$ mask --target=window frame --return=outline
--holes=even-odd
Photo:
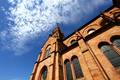
[[[72,55],[71,62],[72,63],[75,76],[76,79],[79,79],[84,77],[84,75],[81,67],[80,62],[77,56],[74,55],[73,57]],[[77,73],[76,70],[75,66],[76,66],[73,62],[74,58],[75,60],[76,58],[78,63],[76,63],[80,65],[78,66],[80,74],[78,75],[77,76],[78,71]]]
[[[115,46],[116,46],[116,48],[120,49],[120,44],[120,41],[117,42],[118,43],[119,43],[119,44],[116,44],[115,41],[115,40],[119,39],[120,40],[120,35],[114,35],[116,36],[112,36],[110,39],[111,43]]]
[[[73,80],[73,75],[72,70],[71,63],[67,58],[64,62],[64,63],[65,72],[66,80],[69,80],[70,77],[70,80]],[[70,71],[67,71],[67,68],[66,63],[68,63],[69,61],[69,67]],[[68,76],[69,74],[67,73],[70,73],[70,76]],[[69,78],[68,79],[68,77],[69,77]]]
[[[120,64],[115,64],[116,63],[115,59],[118,58],[120,58],[120,56],[117,51],[113,48],[113,46],[106,42],[101,42],[101,44],[100,42],[98,46],[100,50],[105,56],[109,61],[115,68],[119,67],[120,68]],[[104,52],[101,47],[104,46],[107,45],[108,46],[108,50],[104,50]],[[111,54],[113,58],[110,57],[111,56],[107,54],[110,54]],[[119,65],[118,67],[117,65],[118,65]],[[111,52],[112,53],[110,53],[110,52]],[[113,56],[114,56],[115,57],[113,57]],[[111,58],[111,59],[110,60],[110,58]],[[113,62],[113,60],[114,60],[114,61]]]

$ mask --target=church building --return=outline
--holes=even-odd
[[[39,55],[38,54],[38,58],[35,64],[31,75],[29,80],[120,80],[120,0],[113,0],[113,5],[95,18],[86,24],[81,27],[70,35],[64,38],[64,36],[59,27],[58,25],[49,36],[47,40],[44,44]]]

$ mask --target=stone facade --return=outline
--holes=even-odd
[[[62,32],[61,32],[59,27],[55,28],[55,29],[52,33],[48,38],[42,49],[34,66],[33,72],[32,73],[30,77],[30,80],[43,80],[41,77],[42,77],[42,73],[45,67],[47,68],[46,79],[44,80],[68,80],[70,79],[67,79],[65,61],[67,60],[71,63],[70,65],[72,74],[72,78],[71,80],[120,80],[120,66],[118,67],[114,67],[110,61],[100,49],[99,46],[100,42],[101,44],[105,42],[106,42],[110,44],[110,47],[111,45],[120,57],[120,48],[116,47],[111,41],[112,37],[117,36],[120,38],[120,10],[119,6],[114,5],[108,9],[100,15],[98,16],[94,19],[67,37],[65,39]],[[74,67],[71,61],[73,56],[75,56],[78,58],[81,68],[83,75],[82,77],[78,78],[76,78]],[[73,44],[71,44],[71,43],[72,40],[77,41]],[[47,48],[50,51],[50,52],[46,53]],[[46,58],[46,54],[48,54],[47,56]],[[119,3],[119,0],[115,0],[118,1]]]

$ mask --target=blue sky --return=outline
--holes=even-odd
[[[94,18],[102,12],[111,6],[112,6],[112,0],[0,0],[0,65],[0,80],[28,80],[29,77],[32,71],[34,63],[36,60],[41,48],[43,43],[44,43],[48,36],[55,27],[56,23],[60,23],[62,32],[64,32],[65,36],[69,35],[71,33],[87,22]]]

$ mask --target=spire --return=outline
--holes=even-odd
[[[59,23],[57,23],[56,26],[57,27],[53,30],[52,35],[54,37],[58,39],[63,39],[64,36],[60,29]]]

